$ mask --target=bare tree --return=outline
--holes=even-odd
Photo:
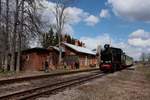
[[[2,66],[2,42],[1,44],[2,40],[1,41],[2,34],[2,21],[1,23],[2,19],[2,12],[1,14],[2,10],[2,1],[0,0],[0,69]]]
[[[21,65],[21,50],[23,50],[25,48],[29,47],[29,44],[30,40],[35,38],[40,34],[42,33],[41,30],[43,26],[44,23],[41,20],[41,14],[37,13],[39,9],[43,9],[41,2],[41,0],[0,0],[0,62],[1,62],[3,62],[5,66],[4,67],[5,70],[9,69],[8,66],[10,66],[10,70],[19,72]],[[2,64],[0,63],[0,67]]]
[[[60,65],[62,61],[62,57],[61,59],[62,55],[61,40],[61,36],[64,26],[67,22],[67,14],[66,16],[65,11],[67,8],[74,0],[51,0],[54,4],[55,2],[55,6],[53,10],[52,11],[55,17],[56,23],[56,27],[55,25],[56,31],[56,32],[59,36],[58,40],[59,42],[58,47],[59,45],[59,65]]]
[[[18,21],[19,19],[19,27],[20,25],[17,35],[18,39],[17,44],[17,53],[18,51],[17,60],[16,71],[19,71],[20,69],[20,64],[21,60],[20,62],[21,52],[22,48],[25,48],[22,46],[26,46],[25,44],[28,40],[29,39],[36,37],[37,35],[41,33],[41,30],[40,29],[42,25],[42,22],[40,21],[40,17],[37,12],[37,11],[40,7],[41,6],[36,6],[40,4],[38,0],[28,0],[25,2],[25,0],[21,0],[20,3],[20,15]],[[25,27],[27,30],[29,31],[25,31]],[[27,4],[29,4],[25,6],[25,3]]]
[[[20,30],[18,30],[17,37],[18,37],[17,46],[18,47],[17,50],[18,54],[17,56],[17,60],[16,71],[18,72],[20,69],[20,65],[22,45],[24,45],[24,44],[27,40],[29,36],[32,37],[28,39],[31,39],[33,36],[33,38],[37,36],[39,34],[41,34],[41,30],[40,29],[42,25],[42,22],[40,21],[40,17],[37,12],[38,9],[40,9],[40,5],[41,6],[39,1],[37,0],[27,0],[26,3],[29,4],[25,6],[24,3],[25,5],[25,0],[21,0],[20,3],[20,19],[17,20],[19,20]],[[28,30],[29,31],[25,31],[24,28],[27,28]],[[24,16],[25,15],[27,16]]]
[[[2,1],[0,0],[0,32],[2,27],[1,28],[2,25],[2,21],[1,23],[2,19]]]

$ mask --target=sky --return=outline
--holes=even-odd
[[[139,58],[142,52],[150,53],[150,49],[150,13],[149,9],[150,5],[150,0],[77,0],[67,7],[65,13],[69,16],[68,19],[71,19],[66,24],[63,31],[69,34],[73,37],[82,41],[86,44],[86,47],[92,49],[97,48],[97,45],[101,45],[102,46],[102,48],[105,43],[110,43],[112,47],[113,46],[116,47],[121,48],[129,55],[137,59]],[[55,23],[54,18],[54,17],[50,11],[53,7],[56,4],[52,3],[54,2],[43,0],[43,4],[48,7],[43,11],[42,12],[44,16],[43,19],[48,19],[48,22]]]

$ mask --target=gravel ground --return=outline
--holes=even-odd
[[[67,89],[54,95],[50,95],[49,97],[45,97],[37,98],[37,100],[150,100],[150,66],[148,67],[147,67],[139,65],[131,68],[126,69],[103,77],[92,81],[82,85],[69,89]]]

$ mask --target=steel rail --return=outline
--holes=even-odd
[[[76,70],[72,71],[64,72],[55,73],[51,74],[51,73],[39,75],[28,76],[24,77],[13,78],[7,79],[1,79],[0,81],[0,85],[9,84],[16,83],[14,82],[19,82],[27,80],[34,80],[44,78],[52,77],[64,75],[69,75],[79,73],[86,72],[90,72],[95,71],[100,69],[97,68],[93,69],[80,70],[74,71]]]
[[[13,93],[2,95],[0,96],[0,100],[24,100],[32,98],[38,96],[48,93],[50,93],[54,91],[68,87],[74,85],[88,81],[95,78],[104,76],[106,74],[104,73],[95,73],[97,74],[83,76],[78,78],[72,79],[67,80],[58,82],[56,83],[43,86],[31,88],[26,90],[20,91],[15,92]]]

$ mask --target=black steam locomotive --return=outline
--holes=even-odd
[[[104,46],[104,50],[101,51],[101,59],[100,70],[105,71],[109,71],[114,72],[114,71],[122,69],[127,67],[133,65],[133,58],[126,55],[122,50],[123,49],[118,48],[110,47],[110,45],[106,44]]]

